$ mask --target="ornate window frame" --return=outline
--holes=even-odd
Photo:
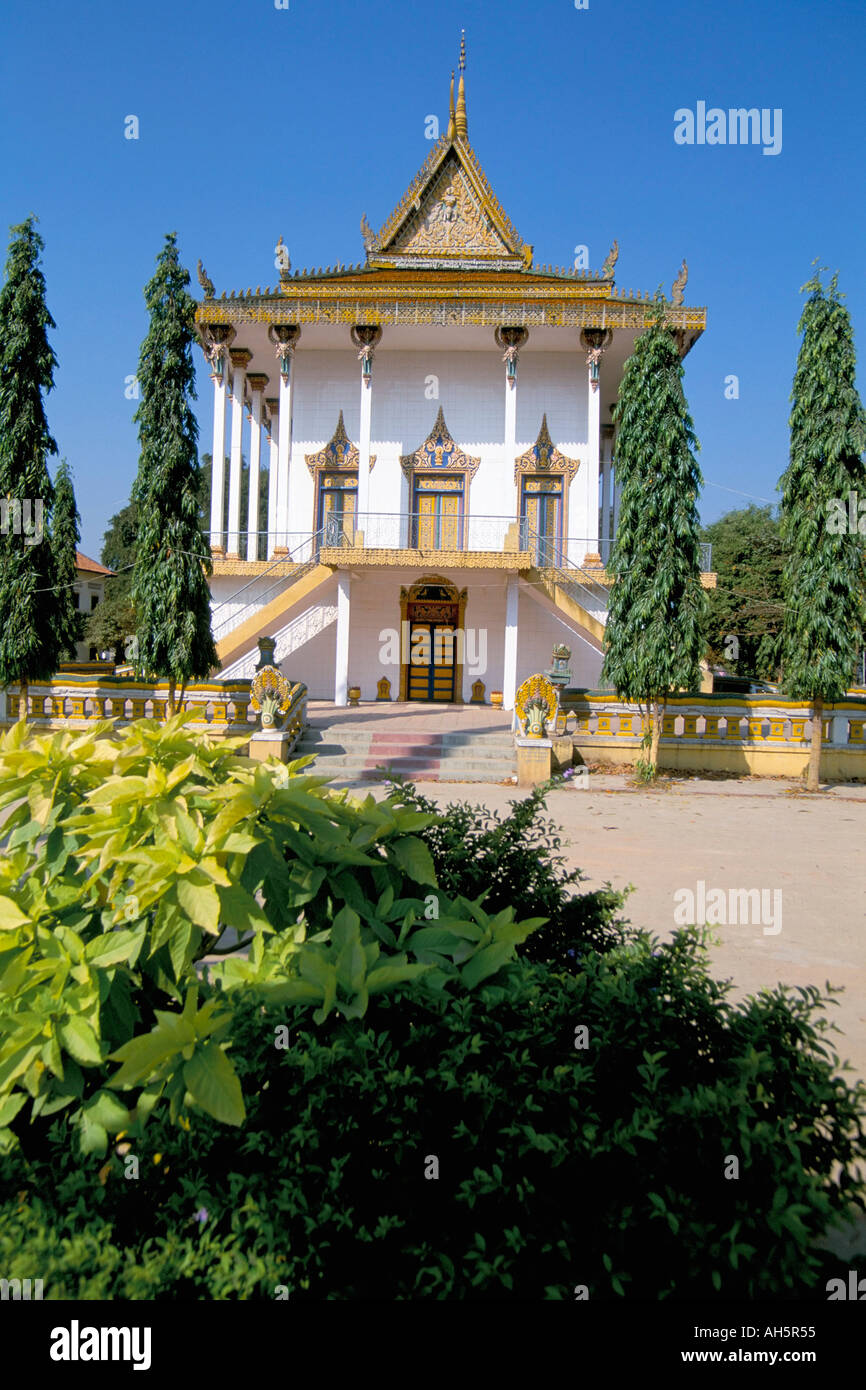
[[[306,464],[314,480],[313,515],[313,531],[317,531],[321,504],[321,473],[359,473],[360,452],[358,447],[349,440],[345,428],[343,411],[340,410],[337,425],[330,439],[321,450],[305,456]],[[369,464],[371,472],[376,460],[376,456],[371,454]]]
[[[515,458],[514,481],[518,488],[518,518],[522,517],[524,499],[523,478],[527,476],[557,476],[561,477],[562,503],[562,516],[561,525],[563,543],[568,534],[568,509],[570,485],[581,467],[581,461],[562,454],[554,444],[550,435],[545,411],[536,441],[526,452]]]

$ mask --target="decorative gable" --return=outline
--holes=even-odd
[[[349,440],[345,429],[343,413],[341,409],[335,431],[330,441],[319,451],[305,457],[308,468],[312,474],[321,469],[332,471],[347,471],[358,470],[360,456],[358,447]],[[375,464],[376,455],[371,455],[369,463],[370,469]]]
[[[445,138],[436,145],[415,180],[377,237],[363,218],[362,222],[368,265],[393,265],[411,268],[462,268],[523,269],[531,265],[532,249],[523,242],[500,206],[467,140]]]
[[[522,455],[515,459],[515,483],[519,482],[520,475],[550,472],[554,474],[562,474],[565,481],[570,482],[577,472],[581,462],[562,454],[552,443],[545,412],[537,439],[534,445]]]
[[[414,452],[401,457],[401,467],[405,476],[409,479],[414,472],[427,470],[436,471],[465,472],[471,480],[480,465],[480,459],[466,455],[454,441],[445,422],[441,405],[434,426],[426,441]]]

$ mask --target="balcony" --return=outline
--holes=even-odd
[[[254,547],[258,560],[214,558],[214,574],[272,575],[276,579],[294,574],[298,565],[307,565],[314,561],[338,567],[347,563],[346,550],[352,550],[352,565],[436,564],[480,568],[586,570],[594,582],[603,585],[611,583],[605,571],[615,542],[608,538],[556,538],[537,535],[524,517],[471,515],[462,517],[429,516],[416,513],[369,513],[358,516],[330,516],[317,532],[293,532],[277,536],[280,554],[265,560],[269,535],[261,532]],[[700,570],[707,577],[712,569],[712,545],[700,543]],[[241,536],[241,554],[248,554],[246,532]],[[600,556],[600,565],[592,558],[587,566],[586,557]]]

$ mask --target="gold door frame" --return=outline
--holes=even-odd
[[[408,590],[401,586],[400,593],[400,677],[399,700],[405,703],[408,699],[408,683],[409,663],[402,658],[408,657],[408,607],[410,602],[416,600],[422,587],[433,583],[450,591],[448,602],[457,604],[458,610],[457,631],[463,631],[465,645],[465,615],[468,593],[466,588],[459,591],[456,586],[441,575],[432,574],[423,576],[413,583]],[[463,662],[457,659],[461,654],[460,644],[454,636],[457,643],[454,666],[454,694],[453,703],[463,704]]]

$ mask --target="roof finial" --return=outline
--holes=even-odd
[[[465,38],[465,29],[461,33],[461,42],[459,68],[460,73],[456,111],[456,133],[459,138],[464,140],[468,139],[468,129],[466,108],[464,75],[466,59]]]
[[[455,102],[454,87],[455,75],[452,69],[450,89],[449,118],[449,122],[447,132],[447,139],[453,142],[456,136],[455,117]]]

